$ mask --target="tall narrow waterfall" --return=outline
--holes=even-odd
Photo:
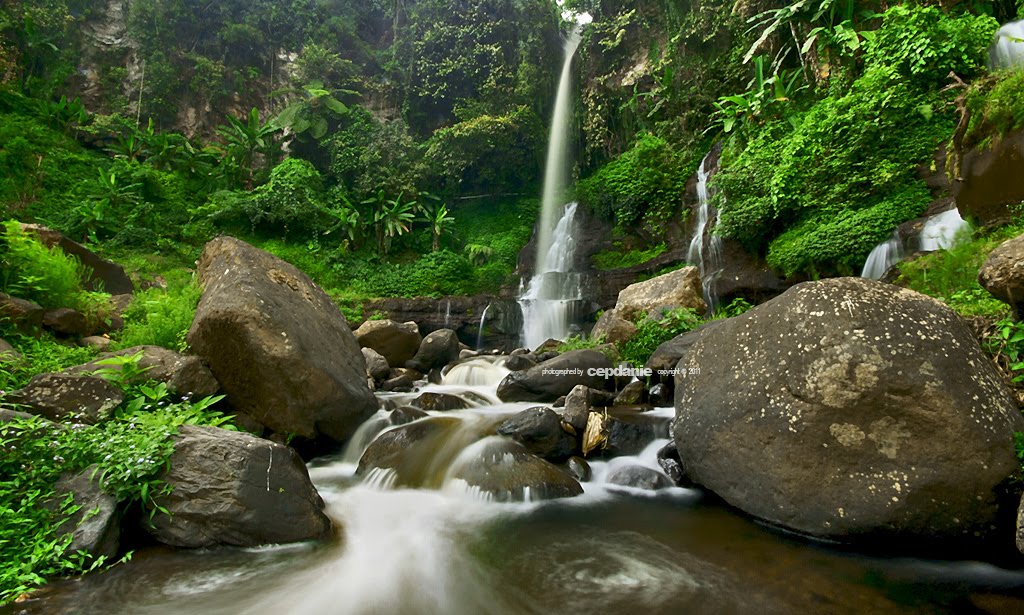
[[[574,230],[576,203],[565,204],[563,197],[569,182],[570,157],[569,138],[573,123],[572,112],[572,60],[580,41],[579,32],[573,32],[564,44],[565,55],[558,87],[550,132],[544,181],[541,216],[537,233],[537,254],[535,271],[519,300],[523,314],[523,344],[532,349],[550,338],[563,339],[567,336],[574,310],[582,298],[580,275],[571,271],[575,255]]]
[[[702,161],[697,174],[697,193],[698,199],[697,224],[688,249],[687,259],[689,263],[698,265],[702,283],[704,299],[711,314],[717,306],[717,297],[715,291],[715,283],[721,272],[722,238],[716,231],[718,223],[717,210],[711,205],[708,189],[708,180],[711,174],[710,162],[713,152],[709,152]],[[709,223],[712,230],[708,232]]]

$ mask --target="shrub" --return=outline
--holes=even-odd
[[[993,136],[1002,136],[1014,130],[1024,128],[1024,71],[1012,70],[995,74],[991,77],[973,84],[966,97],[967,107],[970,113],[969,123],[964,139],[965,145],[982,142]]]
[[[0,283],[5,292],[34,301],[45,307],[80,307],[83,302],[81,281],[85,276],[85,269],[77,259],[66,254],[58,248],[49,249],[36,238],[22,231],[17,221],[6,221],[4,225],[4,234],[0,245],[3,249],[0,259]]]
[[[24,387],[33,376],[43,373],[55,372],[90,361],[97,353],[93,349],[61,344],[50,333],[45,333],[38,338],[21,336],[15,332],[0,330],[0,334],[21,354],[19,358],[6,360],[0,370],[0,391],[12,391]]]
[[[322,228],[324,184],[320,174],[310,162],[297,158],[288,158],[273,169],[268,182],[254,190],[252,194],[241,202],[241,207],[253,229],[285,234],[306,232]]]
[[[604,271],[630,267],[645,263],[667,251],[666,243],[660,243],[644,250],[639,249],[627,250],[609,250],[600,252],[592,256],[592,262],[597,269]]]
[[[692,309],[680,308],[665,313],[660,319],[649,317],[639,323],[637,334],[621,346],[620,352],[623,359],[632,363],[637,366],[642,366],[649,358],[659,345],[677,336],[692,330],[704,322]]]
[[[157,345],[171,350],[182,351],[187,350],[186,334],[191,326],[202,290],[197,283],[192,282],[185,286],[174,290],[150,289],[137,293],[123,315],[126,324],[119,337],[118,346],[123,348],[141,345]]]

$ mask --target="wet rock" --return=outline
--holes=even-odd
[[[83,281],[87,289],[106,292],[111,295],[130,294],[134,292],[134,286],[122,267],[111,261],[102,258],[84,246],[69,239],[58,231],[40,225],[22,224],[21,227],[24,232],[35,235],[45,245],[50,248],[60,248],[64,253],[76,258],[87,268],[88,274]]]
[[[98,466],[93,465],[77,474],[64,474],[57,482],[54,488],[54,496],[47,503],[47,508],[54,513],[59,512],[68,495],[73,497],[71,506],[81,507],[65,519],[55,530],[56,535],[72,534],[72,541],[65,550],[68,555],[84,551],[93,559],[101,557],[112,559],[118,555],[120,544],[120,526],[122,516],[116,498],[104,492],[100,483]]]
[[[424,410],[410,406],[401,406],[391,411],[389,417],[389,423],[394,426],[404,425],[412,422],[416,420],[430,416]]]
[[[607,482],[614,485],[618,485],[647,490],[656,490],[671,487],[672,483],[667,476],[653,469],[635,464],[616,469],[608,475]]]
[[[645,387],[643,382],[639,381],[635,381],[626,385],[620,393],[616,397],[614,401],[614,405],[619,406],[636,406],[642,404],[644,401]]]
[[[409,372],[402,372],[397,375],[388,379],[381,385],[380,390],[387,392],[410,392],[414,391],[416,380]]]
[[[707,309],[703,299],[701,282],[697,267],[690,266],[641,282],[633,284],[620,291],[615,309],[620,315],[629,312],[641,312],[651,315],[666,309],[677,308],[689,308],[700,314],[704,313]]]
[[[57,308],[46,310],[43,315],[43,326],[59,335],[79,338],[88,336],[95,332],[88,322],[84,314],[71,308]]]
[[[615,409],[614,415],[608,411],[590,413],[584,435],[582,450],[587,457],[592,454],[604,457],[614,457],[640,454],[653,440],[668,437],[668,419],[643,413],[632,409]]]
[[[604,392],[593,389],[584,385],[577,385],[566,396],[562,415],[563,419],[573,427],[578,433],[582,434],[587,425],[588,417],[591,411],[604,400]]]
[[[161,478],[171,487],[171,493],[156,497],[156,503],[169,513],[157,512],[144,526],[159,541],[172,546],[196,548],[217,545],[252,546],[324,539],[331,533],[331,521],[323,512],[324,504],[311,482],[305,466],[293,449],[245,434],[209,427],[184,426],[176,440],[169,468]]]
[[[35,375],[25,387],[6,396],[5,401],[21,405],[25,411],[55,421],[74,420],[89,424],[96,423],[107,419],[115,408],[123,402],[123,393],[102,378],[61,373]]]
[[[413,406],[420,408],[426,411],[445,411],[465,409],[469,406],[466,401],[457,396],[449,394],[432,392],[424,392],[417,397],[412,403]]]
[[[425,418],[383,432],[368,446],[358,463],[357,474],[372,479],[377,479],[389,485],[399,487],[440,488],[444,479],[443,470],[457,455],[461,446],[470,444],[472,436],[460,442],[456,436],[462,421],[456,418],[446,416]]]
[[[472,350],[464,349],[460,350],[459,357],[460,360],[463,360],[479,356],[479,352]]]
[[[690,484],[680,460],[678,450],[674,442],[669,442],[657,452],[657,458],[658,464],[673,483],[679,486],[685,486]]]
[[[687,353],[694,342],[709,331],[720,326],[725,320],[713,320],[691,331],[678,336],[659,345],[644,366],[652,370],[651,382],[665,384],[670,394],[674,387],[674,372],[681,357]]]
[[[566,463],[567,471],[579,482],[585,482],[590,480],[592,476],[592,470],[589,463],[587,463],[582,457],[574,456],[568,459]]]
[[[537,364],[537,362],[534,355],[526,353],[516,355],[516,354],[510,356],[505,362],[504,366],[511,371],[520,371],[531,368]]]
[[[377,408],[366,381],[364,359],[344,317],[328,296],[301,271],[268,253],[233,238],[221,237],[206,244],[197,271],[204,290],[187,338],[193,351],[205,360],[233,407],[250,415],[271,430],[310,440],[345,441]]]
[[[428,382],[432,384],[441,384],[443,381],[443,375],[441,369],[437,368],[432,368],[429,372],[426,377]]]
[[[700,370],[676,378],[675,440],[686,475],[745,512],[795,531],[838,539],[873,536],[911,541],[985,537],[1001,512],[996,490],[1017,468],[1012,433],[1024,429],[1024,422],[1002,380],[964,322],[945,305],[917,293],[856,277],[799,284],[779,297],[743,315],[696,332],[678,366]]]
[[[649,403],[656,407],[666,407],[671,406],[673,402],[672,390],[666,383],[658,383],[651,387],[650,391],[648,393]]]
[[[10,323],[20,332],[27,335],[35,335],[42,326],[44,309],[38,304],[0,292],[0,320]]]
[[[551,360],[560,356],[560,353],[554,350],[540,351],[539,350],[533,354],[537,363],[542,363]]]
[[[401,366],[414,357],[420,346],[422,339],[416,324],[412,322],[400,323],[390,320],[369,320],[362,324],[354,333],[360,346],[371,348],[383,356],[391,366]]]
[[[577,440],[563,428],[561,417],[548,407],[538,407],[524,410],[505,421],[496,429],[499,435],[507,436],[520,443],[530,452],[546,459],[557,461],[565,460],[577,450]]]
[[[360,349],[366,364],[366,374],[379,383],[389,378],[391,368],[386,360],[382,355],[371,348],[365,347]]]
[[[978,282],[994,296],[1012,306],[1018,316],[1024,313],[1024,258],[1024,235],[1020,235],[1003,243],[991,252],[978,274]]]
[[[591,332],[590,337],[594,339],[602,339],[606,342],[616,344],[624,343],[632,338],[637,334],[638,330],[637,326],[632,322],[620,316],[618,310],[612,309],[604,312],[600,317]]]
[[[503,401],[526,401],[549,402],[569,393],[576,385],[582,384],[592,388],[602,388],[605,383],[603,376],[588,374],[588,370],[595,368],[611,369],[611,362],[602,353],[591,350],[574,350],[558,356],[521,372],[512,372],[500,383],[497,392],[499,398]]]
[[[459,463],[451,467],[450,476],[452,481],[475,493],[483,494],[485,498],[503,502],[573,497],[583,493],[583,489],[577,481],[554,465],[529,453],[527,449],[517,442],[495,435],[480,441],[467,448]]]
[[[414,357],[407,362],[406,366],[425,373],[435,368],[441,368],[452,362],[458,360],[460,352],[459,343],[456,333],[449,329],[441,329],[431,333],[424,337]]]
[[[67,369],[64,373],[77,374],[90,374],[99,370],[103,372],[123,372],[123,364],[109,360],[139,356],[134,368],[140,371],[138,375],[128,380],[127,384],[139,384],[150,380],[165,383],[169,392],[174,395],[181,396],[189,395],[196,398],[202,398],[217,394],[220,390],[220,384],[200,357],[192,355],[186,355],[160,347],[148,345],[132,347],[101,355],[91,362]]]

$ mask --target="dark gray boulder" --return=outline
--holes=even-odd
[[[868,536],[913,540],[988,536],[1001,509],[996,489],[1020,466],[1014,455],[1013,432],[1024,430],[1024,421],[995,369],[964,322],[946,306],[921,294],[857,277],[804,283],[742,315],[692,333],[678,367],[700,371],[676,377],[675,442],[687,476],[747,513],[798,532],[837,539]]]
[[[122,392],[102,378],[61,373],[52,373],[34,376],[25,387],[6,396],[5,401],[21,405],[23,411],[55,421],[73,420],[89,424],[96,423],[107,419],[115,408],[123,402]]]
[[[388,430],[380,434],[367,448],[358,462],[357,473],[372,481],[394,486],[422,488],[439,488],[443,485],[445,469],[458,454],[461,445],[468,445],[474,436],[467,434],[463,441],[452,441],[463,421],[453,417],[429,417]]]
[[[21,358],[22,356],[14,347],[5,340],[0,339],[0,363],[14,361]]]
[[[36,303],[9,295],[5,293],[0,293],[0,319],[11,324],[20,332],[27,335],[36,334],[42,326],[43,321],[44,309]]]
[[[136,384],[150,380],[165,383],[169,392],[179,396],[190,395],[196,398],[201,398],[217,394],[220,390],[220,385],[210,370],[199,356],[182,354],[162,347],[148,345],[133,347],[101,355],[91,362],[67,369],[64,373],[77,374],[88,374],[96,372],[122,372],[123,366],[116,358],[140,356],[135,365],[140,371],[138,376],[129,380],[126,384]]]
[[[640,381],[633,381],[625,386],[616,397],[614,401],[614,405],[619,406],[636,406],[644,403],[645,389],[644,383]]]
[[[305,465],[293,449],[242,433],[211,427],[183,426],[176,440],[169,468],[161,478],[171,489],[171,493],[155,497],[156,504],[167,510],[167,514],[158,511],[143,525],[157,541],[173,546],[195,548],[217,545],[251,546],[325,539],[332,531],[331,521],[323,512],[324,504],[311,482]]]
[[[460,349],[460,344],[456,333],[450,329],[440,329],[431,333],[424,337],[415,356],[406,363],[407,367],[426,373],[435,368],[442,368],[459,359]]]
[[[1016,313],[1020,316],[1024,302],[1024,235],[1020,235],[1003,243],[992,251],[978,273],[978,283],[996,297],[1013,307]]]
[[[378,407],[366,380],[364,359],[345,318],[330,298],[301,271],[272,255],[233,238],[221,237],[206,244],[197,271],[204,290],[187,338],[193,351],[205,360],[235,410],[246,413],[273,431],[312,440],[345,441]]]
[[[571,456],[578,448],[578,440],[563,428],[561,417],[548,407],[537,407],[525,410],[516,414],[502,423],[497,429],[497,434],[509,437],[523,445],[528,451],[542,458],[554,461],[562,461]]]
[[[91,290],[101,290],[111,295],[129,294],[134,292],[134,286],[122,267],[111,261],[102,258],[84,246],[68,238],[58,231],[40,225],[30,224],[22,224],[21,228],[24,232],[33,234],[45,245],[50,248],[59,248],[65,253],[76,258],[86,267],[87,274],[83,281],[86,287]]]
[[[460,458],[460,462],[451,468],[449,475],[451,482],[487,499],[504,502],[511,501],[531,501],[576,496],[583,493],[582,487],[574,478],[554,465],[531,454],[521,444],[499,436],[492,436],[475,443]]]
[[[63,307],[46,310],[43,315],[43,324],[45,328],[61,336],[81,338],[91,335],[96,332],[94,327],[90,325],[85,315],[79,311],[69,308]]]
[[[524,371],[510,373],[499,385],[497,392],[499,398],[505,402],[516,401],[550,402],[571,392],[574,387],[580,384],[597,389],[604,388],[605,378],[600,375],[592,375],[588,372],[592,369],[611,369],[612,365],[609,359],[603,354],[593,350],[585,349],[570,351],[552,358]]]
[[[386,359],[382,355],[371,348],[364,347],[360,349],[366,365],[366,374],[377,382],[382,382],[388,379],[390,374],[391,369]]]

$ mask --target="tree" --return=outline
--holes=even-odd
[[[421,220],[427,223],[431,231],[432,237],[432,251],[437,252],[440,248],[440,241],[441,235],[449,230],[454,224],[454,220],[445,204],[441,203],[433,207],[425,207],[422,209],[423,217]]]

